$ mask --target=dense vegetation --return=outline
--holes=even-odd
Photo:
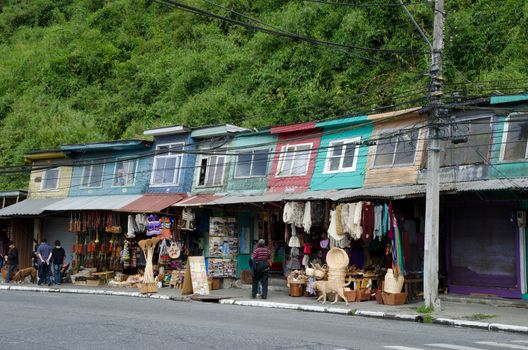
[[[0,0],[0,166],[23,164],[23,152],[34,149],[52,148],[62,144],[139,137],[146,128],[176,124],[199,125],[227,122],[254,127],[362,113],[370,109],[390,105],[423,104],[429,80],[427,73],[429,61],[428,48],[410,20],[399,6],[348,6],[297,0],[215,0],[217,6],[209,0],[180,0],[185,3],[228,17],[257,25],[265,26],[227,10],[231,9],[292,33],[351,46],[392,50],[387,52],[332,48],[255,31],[205,16],[184,12],[166,4],[142,0]],[[528,55],[528,3],[524,0],[446,0],[447,14],[445,65],[446,91],[468,95],[522,91],[528,82],[526,59]],[[430,35],[433,17],[433,1],[411,0],[408,7],[416,20]],[[0,177],[0,189],[24,188],[26,181],[25,176],[4,176]],[[398,4],[398,0],[334,0],[354,4]]]

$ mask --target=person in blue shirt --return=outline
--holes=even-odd
[[[38,283],[39,287],[44,281],[49,286],[51,285],[50,272],[50,267],[52,255],[52,247],[47,244],[46,238],[43,238],[37,250],[38,261],[39,267],[38,272],[39,276]]]

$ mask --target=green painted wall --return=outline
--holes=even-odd
[[[330,173],[324,173],[326,159],[329,151],[328,147],[331,141],[360,137],[362,141],[371,139],[373,129],[372,125],[354,127],[350,125],[352,117],[344,120],[338,120],[321,123],[316,126],[324,128],[324,134],[321,139],[320,149],[317,155],[314,173],[310,185],[310,190],[329,190],[334,189],[357,188],[362,187],[365,175],[369,146],[360,146],[359,151],[358,158],[355,171],[350,172]],[[353,117],[354,124],[366,121],[368,117]],[[341,131],[337,128],[346,129]]]

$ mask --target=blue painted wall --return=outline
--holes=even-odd
[[[146,192],[153,193],[182,193],[191,192],[196,160],[196,155],[185,153],[183,155],[182,166],[179,185],[169,186],[165,185],[161,186],[156,186],[150,185],[150,181],[153,164],[153,157],[151,160],[151,169],[149,173],[147,183],[149,184]],[[190,133],[186,133],[184,134],[167,135],[155,137],[154,144],[152,149],[155,150],[157,145],[173,143],[185,143],[185,150],[195,150],[195,141],[190,137]]]
[[[274,157],[273,152],[275,148],[277,139],[276,135],[272,135],[265,131],[264,133],[248,134],[239,135],[233,139],[228,148],[237,148],[229,151],[230,153],[242,150],[261,149],[267,149],[269,152],[267,172],[266,170],[266,176],[242,178],[234,178],[237,159],[237,156],[231,156],[228,161],[233,166],[230,166],[227,181],[227,192],[245,193],[258,192],[264,192],[268,183],[271,166]]]
[[[359,151],[358,158],[355,171],[350,172],[328,173],[324,173],[325,164],[328,153],[328,147],[331,141],[360,137],[362,141],[368,140],[372,137],[373,129],[373,125],[363,125],[367,120],[367,116],[359,116],[317,123],[317,127],[323,128],[323,136],[321,137],[320,148],[317,155],[315,168],[310,185],[310,190],[324,190],[354,188],[359,188],[363,186],[368,156],[369,146],[360,146]]]
[[[150,170],[152,167],[152,157],[141,158],[137,159],[136,178],[133,186],[112,186],[116,164],[115,161],[122,158],[135,157],[139,154],[151,153],[151,150],[144,148],[140,150],[136,149],[117,151],[97,151],[86,153],[74,153],[73,158],[74,164],[78,164],[82,161],[88,161],[93,160],[99,162],[103,159],[111,159],[112,161],[105,164],[104,168],[103,181],[102,186],[97,188],[81,188],[83,172],[83,165],[74,165],[69,196],[74,197],[74,196],[107,195],[132,194],[141,194],[145,192],[150,176]]]

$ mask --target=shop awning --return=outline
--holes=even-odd
[[[30,216],[39,215],[48,209],[44,209],[48,206],[63,200],[62,198],[54,198],[52,199],[27,199],[15,204],[9,206],[0,210],[0,216],[8,217],[9,216]]]
[[[399,199],[425,195],[426,185],[407,185],[405,186],[392,186],[386,187],[364,188],[344,190],[337,191],[330,199],[336,201],[348,199],[363,198],[372,198],[395,199]]]
[[[321,200],[332,199],[340,191],[336,190],[323,190],[319,191],[311,191],[303,192],[288,194],[285,196],[285,200],[289,201],[308,200]]]
[[[143,196],[141,195],[112,195],[108,196],[94,196],[72,197],[67,198],[46,207],[45,210],[52,211],[84,210],[117,210],[137,200]]]
[[[151,212],[159,212],[169,207],[183,199],[187,197],[187,195],[183,193],[150,193],[144,195],[138,199],[119,209],[119,211],[126,212],[146,213]]]
[[[220,194],[196,194],[198,195],[193,195],[172,205],[178,207],[192,207],[208,205],[215,205],[217,200],[225,196],[226,195]]]
[[[241,195],[227,195],[215,201],[215,204],[222,205],[236,204],[251,203],[257,203],[278,202],[284,200],[285,194],[283,193],[273,193],[260,193]]]

